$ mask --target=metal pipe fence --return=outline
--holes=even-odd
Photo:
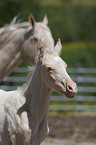
[[[78,92],[76,96],[72,99],[69,99],[65,97],[65,96],[58,93],[54,90],[53,91],[52,95],[50,99],[50,111],[79,111],[92,112],[96,111],[96,68],[70,68],[67,70],[72,79],[77,83],[78,88]],[[10,76],[6,77],[0,84],[0,89],[2,89],[7,90],[7,91],[16,89],[20,86],[26,82],[27,78],[28,71],[27,68],[23,67],[17,67]]]

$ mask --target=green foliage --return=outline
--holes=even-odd
[[[10,22],[14,16],[18,14],[17,12],[20,11],[20,7],[21,7],[19,3],[19,2],[14,1],[10,0],[6,1],[7,0],[0,0],[0,26],[2,26],[7,23],[11,23]]]
[[[96,43],[90,42],[85,42],[87,43],[81,42],[82,43],[78,42],[77,43],[73,43],[63,44],[62,53],[61,51],[61,56],[65,61],[68,65],[68,67],[76,67],[76,65],[80,65],[82,67],[96,67]]]
[[[62,38],[62,42],[79,41],[83,41],[96,40],[96,3],[89,4],[85,3],[74,3],[70,0],[63,0],[59,1],[57,0],[52,2],[48,1],[34,0],[20,0],[22,1],[16,0],[7,0],[9,1],[4,0],[0,0],[0,26],[2,26],[7,23],[11,23],[10,22],[15,15],[20,15],[21,18],[23,18],[23,20],[28,20],[28,17],[30,13],[34,13],[33,14],[38,22],[39,21],[42,20],[45,14],[49,15],[48,16],[49,21],[49,25],[51,29],[55,40],[57,41],[58,37]]]
[[[34,13],[33,14],[36,18],[39,17],[40,9],[40,2],[37,0],[26,0],[28,1],[24,0],[13,0],[15,1],[11,0],[0,0],[0,26],[2,26],[6,24],[7,22],[7,24],[10,23],[10,22],[14,16],[19,15],[21,19],[22,17],[24,21],[25,20],[29,21],[28,20],[28,17],[30,13]]]
[[[96,16],[96,3],[92,1],[89,3],[85,3],[85,1],[81,3],[79,1],[73,2],[71,1],[73,0],[51,0],[53,1],[45,0],[20,0],[0,0],[0,26],[10,23],[10,22],[14,16],[19,15],[20,15],[20,18],[24,18],[21,20],[27,20],[28,22],[28,17],[30,13],[34,13],[33,14],[37,21],[42,21],[45,14],[48,14],[49,26],[50,27],[55,41],[60,37],[62,41],[63,44],[64,42],[63,49],[61,55],[61,57],[65,60],[69,67],[74,67],[79,63],[84,67],[96,67]],[[21,66],[26,66],[28,65],[25,61]],[[81,42],[87,42],[85,43],[79,43]],[[75,43],[70,43],[70,42],[74,42]]]
[[[95,20],[96,14],[96,6],[85,5],[81,5],[67,4],[68,5],[54,6],[42,6],[41,11],[41,16],[42,16],[46,13],[48,15],[49,21],[49,26],[50,26],[53,33],[53,35],[56,41],[58,38],[58,37],[62,38],[62,42],[78,41],[95,40],[96,40],[96,33],[95,29],[96,25],[96,18]]]

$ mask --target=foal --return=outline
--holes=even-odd
[[[33,75],[30,79],[25,88],[22,88],[15,91],[6,92],[2,90],[0,90],[0,138],[0,145],[40,145],[40,143],[44,140],[47,135],[49,131],[48,126],[48,112],[50,100],[50,96],[52,89],[53,88],[70,98],[76,95],[77,89],[75,82],[73,82],[68,74],[67,75],[66,68],[67,66],[65,62],[61,59],[59,55],[61,50],[61,46],[60,39],[52,52],[44,52],[44,49],[40,43],[40,47],[38,47],[38,57],[39,59],[36,65],[36,67],[35,71]]]

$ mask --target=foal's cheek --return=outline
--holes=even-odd
[[[54,80],[56,79],[56,76],[52,74],[50,74],[50,78]]]

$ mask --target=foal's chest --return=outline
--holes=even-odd
[[[11,121],[11,125],[9,122],[8,131],[8,140],[10,141],[7,141],[13,145],[19,144],[17,145],[21,144],[19,145],[30,145],[31,137],[31,129],[29,127],[29,122],[27,117],[27,113],[25,112],[23,112],[20,117],[20,119],[19,117],[16,121],[15,119],[15,122]]]

